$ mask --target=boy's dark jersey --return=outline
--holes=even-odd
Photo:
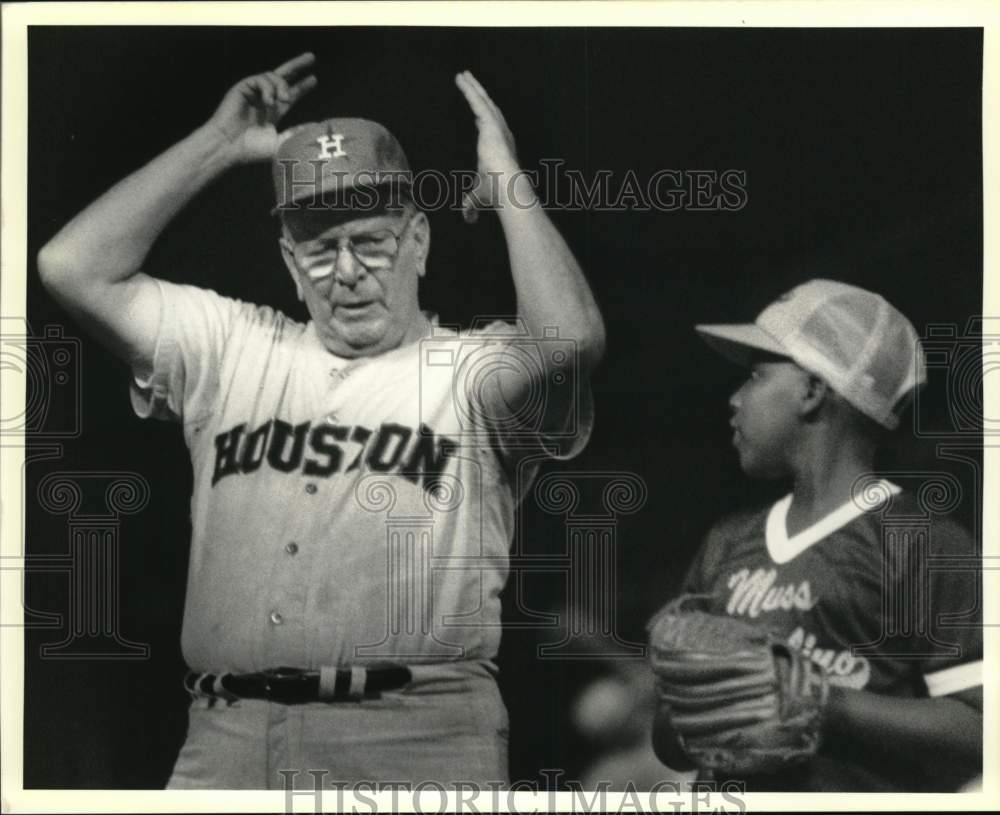
[[[884,480],[864,494],[882,498],[866,511],[851,502],[808,529],[788,538],[785,521],[791,495],[761,511],[730,516],[714,526],[689,569],[682,591],[712,595],[713,610],[771,628],[826,669],[831,684],[899,697],[942,696],[975,688],[982,683],[981,583],[978,569],[981,552],[963,527],[922,507],[915,497]],[[901,754],[895,760],[866,754],[860,737],[856,744],[826,742],[812,762],[780,777],[747,779],[747,790],[858,791],[926,791],[935,787]]]

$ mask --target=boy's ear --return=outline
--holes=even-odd
[[[807,374],[805,380],[800,403],[800,413],[805,418],[814,418],[830,392],[829,385],[821,378],[812,374]]]

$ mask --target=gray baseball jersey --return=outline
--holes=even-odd
[[[135,372],[131,397],[137,415],[181,421],[193,464],[192,541],[182,640],[184,657],[193,670],[245,672],[283,666],[313,669],[349,663],[491,660],[500,640],[500,592],[506,580],[515,506],[545,456],[569,458],[584,447],[593,421],[590,397],[585,387],[561,449],[539,437],[523,448],[513,442],[522,437],[485,420],[464,362],[499,341],[495,325],[469,332],[434,331],[434,337],[376,356],[345,360],[330,353],[320,342],[311,323],[302,325],[271,309],[226,298],[208,290],[160,281],[161,322],[152,370]]]

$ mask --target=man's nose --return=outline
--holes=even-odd
[[[353,288],[365,272],[364,266],[356,259],[349,246],[342,246],[338,252],[335,267],[336,281],[342,285]]]

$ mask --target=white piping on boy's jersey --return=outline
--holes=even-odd
[[[787,534],[787,515],[793,497],[790,493],[775,503],[768,514],[765,531],[766,547],[773,562],[779,565],[789,562],[810,547],[866,512],[879,506],[886,498],[869,507],[863,507],[852,501],[847,502],[820,520],[789,538]],[[950,667],[924,676],[929,696],[946,696],[982,685],[982,660]],[[900,493],[902,488],[883,478],[872,487],[885,497]]]
[[[794,496],[790,493],[774,504],[767,517],[765,535],[767,550],[773,562],[779,565],[789,562],[808,548],[849,523],[866,512],[877,507],[885,498],[871,506],[859,506],[858,502],[850,500],[815,523],[789,538],[787,534],[787,514]],[[883,479],[872,486],[871,490],[877,494],[886,496],[898,494],[902,490],[899,486]]]
[[[983,685],[983,662],[981,660],[957,665],[924,676],[929,696],[934,697],[949,695]]]

